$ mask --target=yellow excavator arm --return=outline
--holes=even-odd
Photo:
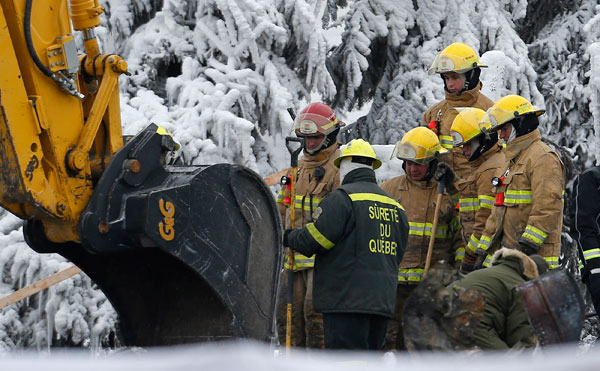
[[[26,221],[24,229],[25,240],[35,251],[59,253],[75,263],[94,280],[107,296],[119,314],[122,339],[128,345],[158,345],[242,337],[266,340],[274,335],[273,320],[281,254],[281,222],[271,192],[258,175],[243,166],[220,164],[209,166],[165,166],[165,155],[175,147],[175,142],[163,129],[152,124],[124,145],[121,128],[118,77],[127,71],[127,64],[119,55],[101,54],[94,32],[103,10],[96,0],[0,0],[0,205]],[[80,54],[72,30],[83,32],[85,54]]]
[[[101,7],[93,0],[72,0],[70,12],[68,0],[40,1],[1,0],[2,12],[0,16],[0,38],[2,45],[0,52],[2,95],[0,99],[2,114],[0,118],[0,150],[4,155],[3,170],[0,176],[0,194],[2,206],[24,219],[35,218],[41,220],[49,240],[55,242],[81,241],[76,228],[79,218],[93,192],[94,182],[113,156],[123,145],[119,107],[118,76],[127,71],[127,64],[117,55],[100,55],[93,29],[100,24]],[[80,59],[73,35],[69,15],[71,11],[74,28],[84,33],[86,54]]]

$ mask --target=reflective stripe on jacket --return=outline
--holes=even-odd
[[[479,247],[491,254],[500,246],[519,250],[519,241],[539,248],[538,253],[547,260],[551,268],[558,268],[564,203],[565,171],[563,163],[555,152],[546,144],[542,142],[540,133],[537,129],[532,132],[517,138],[506,147],[505,151],[508,167],[495,175],[499,177],[505,174],[504,185],[496,188],[496,192],[505,192],[503,205],[494,207],[485,227],[485,231],[479,241]]]
[[[422,280],[429,242],[432,230],[438,186],[438,182],[434,180],[426,181],[412,181],[405,175],[390,179],[380,186],[403,206],[407,214],[410,229],[406,251],[399,268],[398,279],[400,283],[416,284]],[[464,254],[464,248],[457,214],[450,196],[444,195],[442,200],[431,262],[431,266],[438,265],[452,266],[456,258],[461,259]]]
[[[304,229],[291,231],[287,241],[293,249],[308,254],[316,253],[314,276],[313,302],[316,311],[327,313],[368,313],[390,317],[394,314],[398,265],[404,251],[408,234],[408,224],[405,212],[399,204],[376,185],[374,170],[365,168],[359,168],[352,171],[345,177],[343,185],[326,196],[320,206],[322,212],[314,223],[309,223]]]
[[[318,207],[324,196],[339,186],[339,169],[332,163],[340,155],[339,144],[335,144],[330,147],[323,149],[313,156],[304,151],[304,156],[298,160],[298,175],[296,183],[296,194],[293,201],[295,213],[295,223],[294,228],[302,228],[314,220],[313,214]],[[285,222],[285,228],[291,228],[290,208],[282,203],[286,196],[291,197],[288,190],[283,186],[278,196],[277,202],[280,206],[281,217]],[[312,268],[314,265],[314,256],[308,257],[296,252],[294,258],[294,271],[303,269]],[[318,181],[315,176],[315,169],[321,166],[324,170],[324,177]],[[289,257],[285,253],[284,268],[289,269]]]
[[[506,168],[506,162],[502,147],[499,145],[492,148],[483,154],[477,159],[469,164],[472,166],[472,172],[470,176],[456,182],[456,186],[461,196],[459,203],[459,215],[467,248],[474,255],[486,222],[491,213],[495,198],[495,192],[491,182],[496,173]]]
[[[480,82],[476,87],[470,90],[462,92],[459,97],[445,90],[445,99],[435,104],[426,111],[423,118],[423,123],[427,125],[431,121],[436,119],[440,111],[441,113],[441,122],[439,126],[439,138],[442,145],[451,151],[451,153],[442,157],[442,161],[449,163],[460,178],[466,177],[470,171],[470,167],[460,148],[453,148],[453,142],[450,131],[453,121],[458,112],[452,108],[465,107],[473,107],[482,109],[485,111],[495,103],[480,92],[482,85]]]

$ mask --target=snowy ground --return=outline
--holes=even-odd
[[[242,342],[216,345],[192,346],[144,350],[136,349],[92,356],[89,352],[79,351],[58,352],[54,350],[52,355],[27,353],[19,355],[9,354],[0,359],[1,370],[22,371],[38,370],[59,371],[101,370],[105,371],[166,370],[180,371],[195,370],[278,370],[300,370],[304,371],[319,370],[337,371],[358,370],[437,370],[481,371],[484,367],[486,371],[510,371],[596,370],[600,361],[600,352],[592,351],[583,351],[578,347],[545,348],[530,352],[507,354],[485,353],[418,353],[392,354],[352,352],[348,353],[322,352],[309,354],[297,352],[288,357],[284,356],[274,357],[272,348],[261,344]]]

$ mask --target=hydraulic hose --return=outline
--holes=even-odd
[[[42,63],[37,54],[35,50],[31,36],[31,18],[32,4],[33,0],[27,0],[26,3],[24,22],[24,34],[27,46],[29,52],[31,57],[38,68],[47,76],[56,81],[56,77],[52,71]]]

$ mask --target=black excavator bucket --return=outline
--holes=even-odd
[[[57,244],[48,242],[42,235],[40,222],[28,221],[25,232],[27,241],[38,252],[57,252],[75,263],[94,280],[106,295],[119,315],[121,334],[125,344],[143,346],[176,344],[236,338],[271,339],[274,335],[275,302],[281,262],[281,220],[271,192],[256,173],[241,166],[222,164],[204,167],[194,166],[163,166],[164,153],[172,149],[174,144],[170,136],[157,133],[157,126],[151,124],[117,153],[103,174],[87,207],[82,214],[79,225],[83,247],[76,243]]]

